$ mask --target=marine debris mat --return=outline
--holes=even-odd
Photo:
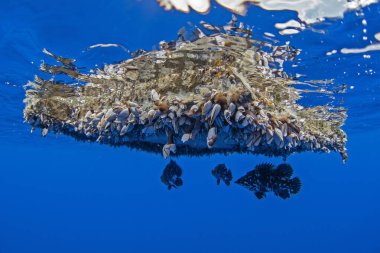
[[[25,120],[34,127],[41,128],[43,137],[50,131],[67,134],[78,139],[93,141],[117,146],[123,145],[151,152],[160,152],[165,157],[179,155],[197,155],[234,152],[260,154],[285,157],[296,152],[306,151],[325,152],[336,151],[342,155],[343,160],[347,158],[345,146],[347,138],[341,128],[346,118],[346,110],[328,105],[309,107],[302,106],[297,102],[301,96],[302,91],[293,86],[298,81],[283,71],[283,64],[287,61],[293,61],[300,51],[287,44],[280,46],[252,39],[252,28],[239,22],[234,18],[226,25],[221,27],[202,22],[200,27],[194,26],[188,34],[184,28],[179,31],[177,40],[169,42],[161,41],[159,50],[148,51],[140,50],[131,54],[132,58],[119,63],[107,65],[88,74],[80,73],[72,60],[55,55],[46,50],[43,51],[57,60],[60,66],[41,64],[41,70],[54,76],[50,81],[38,77],[27,85],[26,92],[24,116]],[[55,75],[64,75],[73,79],[72,83],[53,82]]]

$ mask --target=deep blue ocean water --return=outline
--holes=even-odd
[[[282,158],[234,154],[229,156],[219,155],[207,157],[182,157],[174,159],[183,169],[183,187],[169,191],[160,181],[161,174],[168,161],[160,156],[130,149],[76,141],[68,136],[51,134],[42,139],[38,130],[31,135],[29,126],[23,122],[23,100],[25,92],[22,86],[37,73],[40,62],[48,58],[41,52],[44,47],[58,54],[77,59],[77,66],[93,67],[126,59],[130,56],[120,48],[101,48],[85,51],[87,47],[100,43],[119,43],[134,51],[140,48],[150,49],[162,40],[175,39],[177,31],[189,21],[195,24],[201,20],[224,25],[231,17],[231,13],[219,7],[213,8],[208,15],[164,11],[154,1],[122,0],[105,1],[41,0],[2,0],[0,8],[0,253],[85,252],[326,252],[380,252],[380,168],[379,164],[380,120],[380,51],[366,53],[371,58],[364,58],[362,54],[337,54],[327,57],[325,53],[334,49],[366,47],[380,29],[380,4],[371,5],[359,11],[348,12],[343,19],[331,19],[312,27],[326,32],[322,34],[308,29],[294,36],[280,36],[273,25],[296,17],[295,13],[288,11],[269,12],[253,6],[241,21],[255,25],[254,37],[262,39],[264,32],[271,32],[282,42],[290,41],[292,46],[303,49],[299,68],[288,68],[287,72],[306,74],[308,79],[335,79],[335,83],[353,86],[346,94],[337,95],[336,101],[344,100],[344,106],[348,108],[348,117],[344,129],[348,135],[348,160],[344,166],[338,153],[324,154],[304,153],[291,155],[286,162],[292,165],[295,174],[302,182],[301,192],[284,201],[272,194],[260,200],[247,190],[235,184],[218,186],[210,171],[219,163],[225,163],[236,179],[263,162],[282,163]],[[301,101],[306,104],[322,103],[325,98],[316,96]],[[363,17],[367,22],[367,41],[363,40]]]

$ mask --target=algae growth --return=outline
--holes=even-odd
[[[75,66],[73,60],[56,56],[45,49],[45,52],[60,62],[61,66],[41,65],[41,70],[51,74],[70,76],[74,81],[74,85],[45,80],[38,77],[27,85],[24,115],[25,120],[34,127],[42,128],[43,137],[50,131],[59,132],[84,140],[95,141],[116,146],[123,145],[152,152],[161,152],[166,157],[176,155],[201,155],[206,154],[239,152],[280,156],[287,156],[292,153],[304,151],[326,152],[333,151],[340,152],[344,161],[347,157],[345,148],[346,134],[340,129],[346,118],[346,109],[328,106],[304,107],[297,103],[300,97],[300,90],[293,87],[297,81],[287,75],[283,69],[283,62],[294,60],[300,51],[288,45],[274,45],[252,39],[252,29],[233,18],[227,25],[220,27],[201,22],[202,29],[194,26],[190,35],[182,28],[176,41],[160,42],[160,49],[147,52],[141,50],[134,54],[132,58],[116,64],[111,64],[90,74],[80,73]]]

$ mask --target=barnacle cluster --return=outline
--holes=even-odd
[[[182,28],[176,41],[160,42],[160,49],[147,52],[141,50],[134,54],[132,58],[116,64],[112,64],[88,74],[80,73],[74,65],[74,61],[53,54],[46,50],[45,52],[60,62],[60,66],[41,64],[41,70],[54,76],[61,75],[72,77],[75,83],[67,84],[43,79],[38,77],[27,85],[24,115],[25,120],[34,127],[41,128],[44,137],[49,131],[60,132],[84,140],[95,141],[112,145],[123,145],[153,152],[162,152],[165,157],[172,155],[199,155],[217,153],[241,152],[280,156],[286,156],[294,152],[309,151],[323,152],[336,151],[342,154],[343,160],[347,158],[345,148],[346,136],[341,127],[346,117],[345,108],[333,108],[329,106],[304,107],[296,102],[300,97],[300,91],[294,87],[295,80],[287,75],[283,70],[283,61],[291,61],[299,54],[299,50],[287,45],[278,46],[252,39],[252,29],[233,18],[227,25],[221,27],[202,22],[203,29],[195,26],[190,36]]]
[[[281,164],[276,167],[272,164],[268,163],[264,163],[256,166],[254,170],[247,172],[246,175],[238,179],[235,183],[244,187],[253,192],[258,199],[264,198],[268,192],[273,192],[277,196],[281,198],[285,199],[289,198],[292,194],[296,194],[300,191],[301,187],[301,180],[297,177],[291,178],[293,174],[293,168],[288,164]]]

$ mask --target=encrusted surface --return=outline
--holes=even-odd
[[[46,135],[51,130],[71,135],[77,138],[115,145],[124,145],[154,152],[162,152],[165,157],[176,154],[197,155],[215,153],[246,152],[286,156],[294,152],[306,151],[329,152],[330,150],[340,152],[346,160],[345,145],[347,135],[340,129],[346,117],[344,108],[333,108],[324,106],[305,108],[296,103],[300,93],[291,85],[295,82],[282,71],[283,61],[294,59],[299,51],[287,45],[281,46],[273,46],[250,38],[251,30],[233,20],[222,28],[203,23],[204,28],[212,31],[212,35],[205,35],[199,28],[195,28],[192,40],[186,40],[184,35],[180,33],[177,42],[160,42],[160,50],[143,53],[118,64],[107,65],[93,74],[83,74],[77,71],[71,60],[56,56],[46,50],[45,52],[61,62],[63,66],[51,66],[43,64],[40,69],[53,75],[60,74],[67,75],[84,84],[70,85],[43,80],[37,77],[34,82],[29,83],[25,101],[26,107],[24,111],[25,120],[35,127],[43,128],[42,134]]]

